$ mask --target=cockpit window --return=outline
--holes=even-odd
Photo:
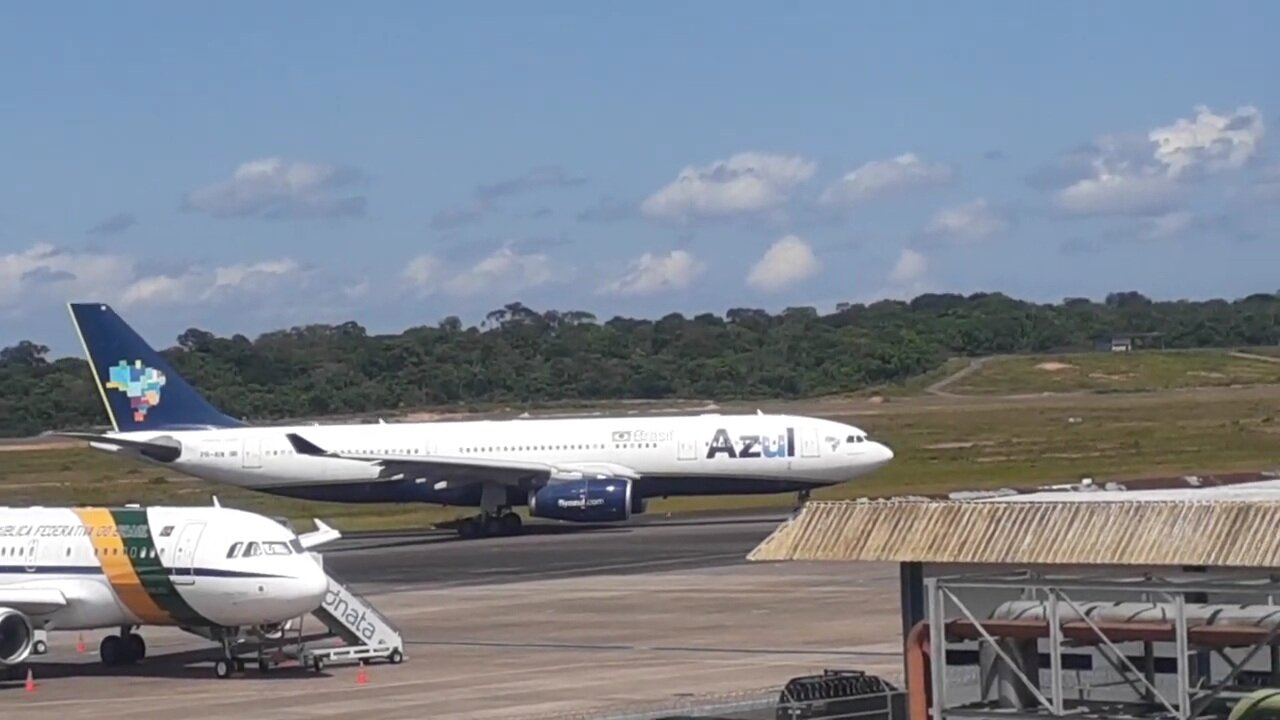
[[[263,543],[265,554],[270,555],[287,555],[292,554],[287,543],[273,541]]]
[[[849,435],[846,440],[847,443],[859,443],[867,441],[866,435]]]
[[[249,542],[244,553],[243,557],[255,557],[261,555],[262,551],[258,542]]]
[[[242,542],[234,542],[230,547],[227,553],[226,558],[232,558],[237,556],[243,544]]]

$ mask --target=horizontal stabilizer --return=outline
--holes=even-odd
[[[54,432],[50,435],[84,440],[94,443],[106,444],[136,450],[147,457],[162,462],[171,462],[179,458],[182,451],[181,444],[175,440],[169,440],[163,443],[120,438],[115,436],[83,432]]]
[[[337,530],[329,526],[317,518],[312,520],[317,528],[315,531],[300,535],[298,539],[304,548],[309,549],[331,542],[341,538],[341,533]]]

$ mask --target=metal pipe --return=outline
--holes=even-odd
[[[925,657],[930,654],[929,639],[929,622],[923,620],[916,623],[907,634],[905,646],[906,653],[908,706],[908,720],[929,720],[931,693],[928,661]]]

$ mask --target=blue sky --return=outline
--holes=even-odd
[[[195,7],[139,1],[113,4],[8,3],[0,7],[0,135],[0,345],[31,337],[63,353],[77,352],[63,302],[107,300],[158,345],[190,326],[246,335],[307,322],[359,321],[374,331],[395,331],[455,314],[472,323],[504,303],[644,316],[745,307],[819,306],[936,291],[998,291],[1042,301],[1132,288],[1160,297],[1233,297],[1280,288],[1280,158],[1267,131],[1280,111],[1276,3],[747,2],[653,3],[232,3]]]

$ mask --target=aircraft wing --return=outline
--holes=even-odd
[[[85,440],[94,443],[113,445],[119,447],[137,450],[146,456],[159,461],[170,462],[177,459],[181,453],[181,447],[175,444],[166,444],[162,443],[120,438],[115,436],[83,432],[53,432],[49,435]]]
[[[49,588],[0,587],[0,607],[7,607],[29,615],[38,615],[45,614],[66,606],[68,601],[61,591]]]
[[[513,485],[525,479],[537,484],[544,483],[558,477],[591,474],[605,474],[634,479],[639,475],[629,468],[611,463],[570,463],[561,465],[525,460],[513,460],[479,456],[467,457],[436,455],[414,455],[339,453],[327,451],[295,433],[288,433],[286,437],[295,451],[300,455],[337,458],[366,461],[385,467],[388,473],[437,479],[436,487],[456,486],[479,482],[495,482]]]

